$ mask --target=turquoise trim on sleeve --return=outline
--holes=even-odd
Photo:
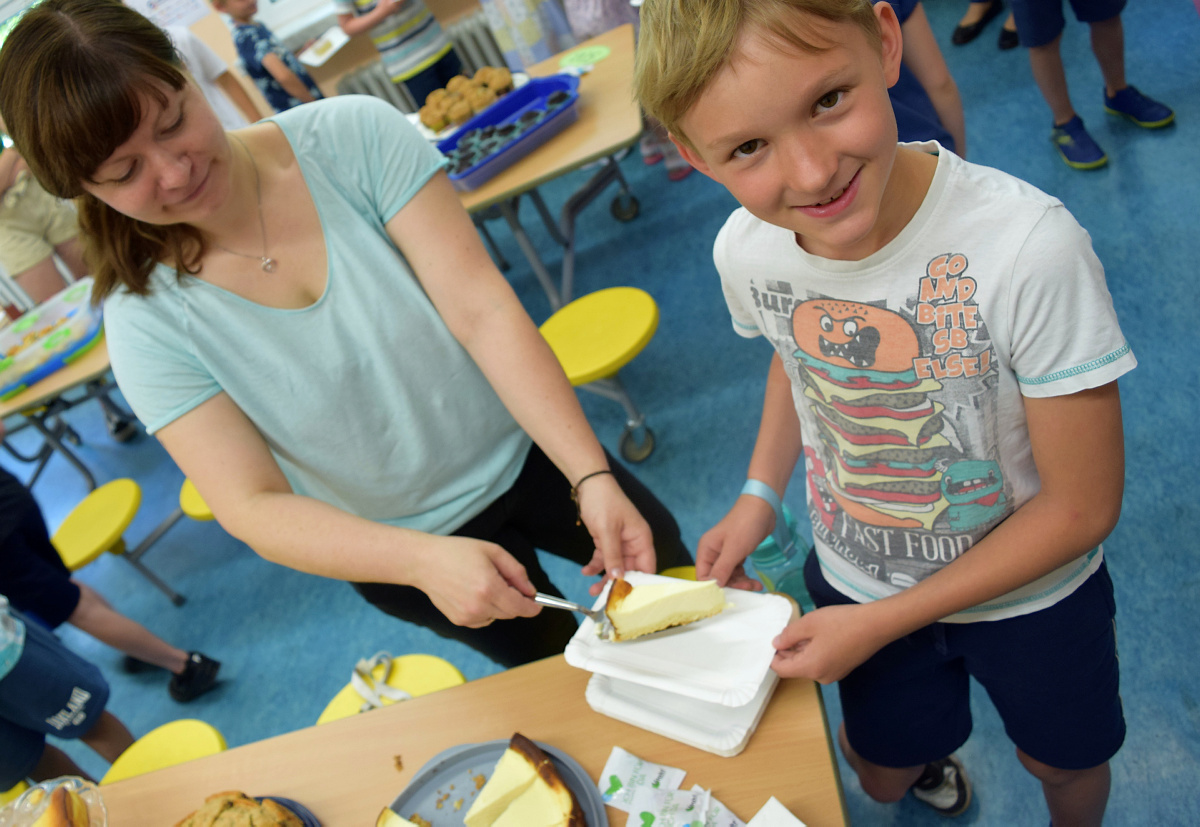
[[[1101,358],[1065,370],[1059,371],[1040,377],[1025,377],[1014,373],[1019,383],[1027,385],[1044,385],[1067,378],[1084,374],[1108,365],[1117,361],[1131,352],[1130,346],[1126,342],[1121,348]]]

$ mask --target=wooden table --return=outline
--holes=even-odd
[[[116,387],[106,379],[111,366],[104,337],[77,359],[6,401],[0,403],[0,421],[14,414],[24,415],[24,422],[8,431],[12,435],[30,426],[41,434],[45,442],[33,457],[24,456],[8,445],[10,453],[25,462],[37,462],[37,467],[28,483],[32,486],[53,453],[57,451],[81,472],[91,490],[96,487],[95,479],[83,462],[64,444],[63,439],[74,432],[59,417],[69,409],[96,397],[105,410],[105,416],[121,421],[131,421],[132,417],[118,408],[107,395]]]
[[[506,220],[555,309],[570,300],[573,287],[574,250],[574,223],[580,212],[612,182],[618,182],[627,205],[621,213],[614,201],[614,212],[632,219],[638,208],[612,154],[635,143],[643,130],[640,110],[633,97],[634,39],[632,25],[626,24],[585,42],[567,52],[594,46],[607,47],[611,53],[580,78],[577,120],[535,150],[474,190],[461,192],[460,199],[469,212],[479,214],[493,206]],[[555,239],[565,247],[560,284],[555,285],[516,216],[516,198],[529,193]],[[561,210],[557,228],[536,193],[536,187],[587,164],[603,159],[602,167],[570,197]],[[561,53],[528,68],[529,75],[539,77],[560,73]]]
[[[590,674],[567,665],[561,655],[372,712],[297,731],[102,787],[111,825],[122,827],[160,827],[178,822],[212,793],[236,788],[252,795],[279,795],[306,805],[325,827],[368,827],[431,757],[451,746],[510,737],[515,731],[561,749],[578,761],[593,779],[598,778],[614,745],[643,758],[687,770],[684,789],[699,783],[746,821],[773,795],[811,827],[846,825],[844,803],[818,687],[810,681],[782,680],[745,752],[731,758],[722,758],[602,716],[588,708],[583,694]],[[623,827],[627,815],[608,807],[611,827]]]

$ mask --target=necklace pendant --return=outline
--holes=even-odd
[[[261,259],[261,269],[268,273],[272,273],[276,270],[277,266],[276,260],[270,257],[264,256]]]

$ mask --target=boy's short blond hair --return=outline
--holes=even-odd
[[[746,26],[754,25],[778,38],[781,44],[816,54],[830,47],[807,16],[834,23],[849,22],[861,27],[876,50],[880,49],[881,35],[872,0],[645,0],[640,13],[641,20],[635,71],[635,94],[646,113],[660,121],[681,142],[693,146],[680,127],[680,122],[718,72],[730,61],[737,39]]]

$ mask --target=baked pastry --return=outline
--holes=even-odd
[[[445,88],[438,88],[430,92],[425,99],[425,105],[435,105],[447,96],[448,92]]]
[[[488,88],[480,86],[472,90],[467,99],[470,106],[475,114],[481,112],[496,102],[497,98],[496,94]]]
[[[444,109],[440,106],[436,104],[428,104],[419,110],[419,118],[422,124],[434,132],[438,132],[447,127],[450,122]]]
[[[613,628],[612,639],[616,641],[629,640],[671,627],[686,624],[718,614],[725,608],[726,603],[723,591],[715,581],[700,581],[676,580],[648,583],[634,587],[622,578],[612,583],[604,610]]]
[[[380,814],[377,819],[375,827],[418,827],[417,823],[399,815],[389,808],[385,808]]]
[[[471,79],[463,75],[456,75],[449,80],[446,85],[445,88],[447,92],[454,92],[459,91],[464,87],[470,85]]]
[[[49,794],[48,801],[40,815],[32,822],[31,827],[88,827],[90,819],[86,802],[74,791],[63,785],[55,787]],[[28,803],[35,804],[40,803],[41,797],[35,795],[29,798]]]
[[[201,807],[177,823],[176,827],[305,827],[298,816],[269,798],[259,801],[239,791],[228,791],[209,796]]]
[[[446,114],[452,124],[461,125],[471,118],[474,113],[470,105],[465,101],[458,101],[451,105]]]
[[[464,818],[464,827],[587,827],[580,806],[572,791],[562,779],[550,758],[536,744],[517,732],[511,737],[509,746],[502,755],[493,772]]]
[[[511,72],[507,68],[499,67],[493,67],[486,85],[499,95],[501,95],[509,91],[513,88],[513,80]]]

